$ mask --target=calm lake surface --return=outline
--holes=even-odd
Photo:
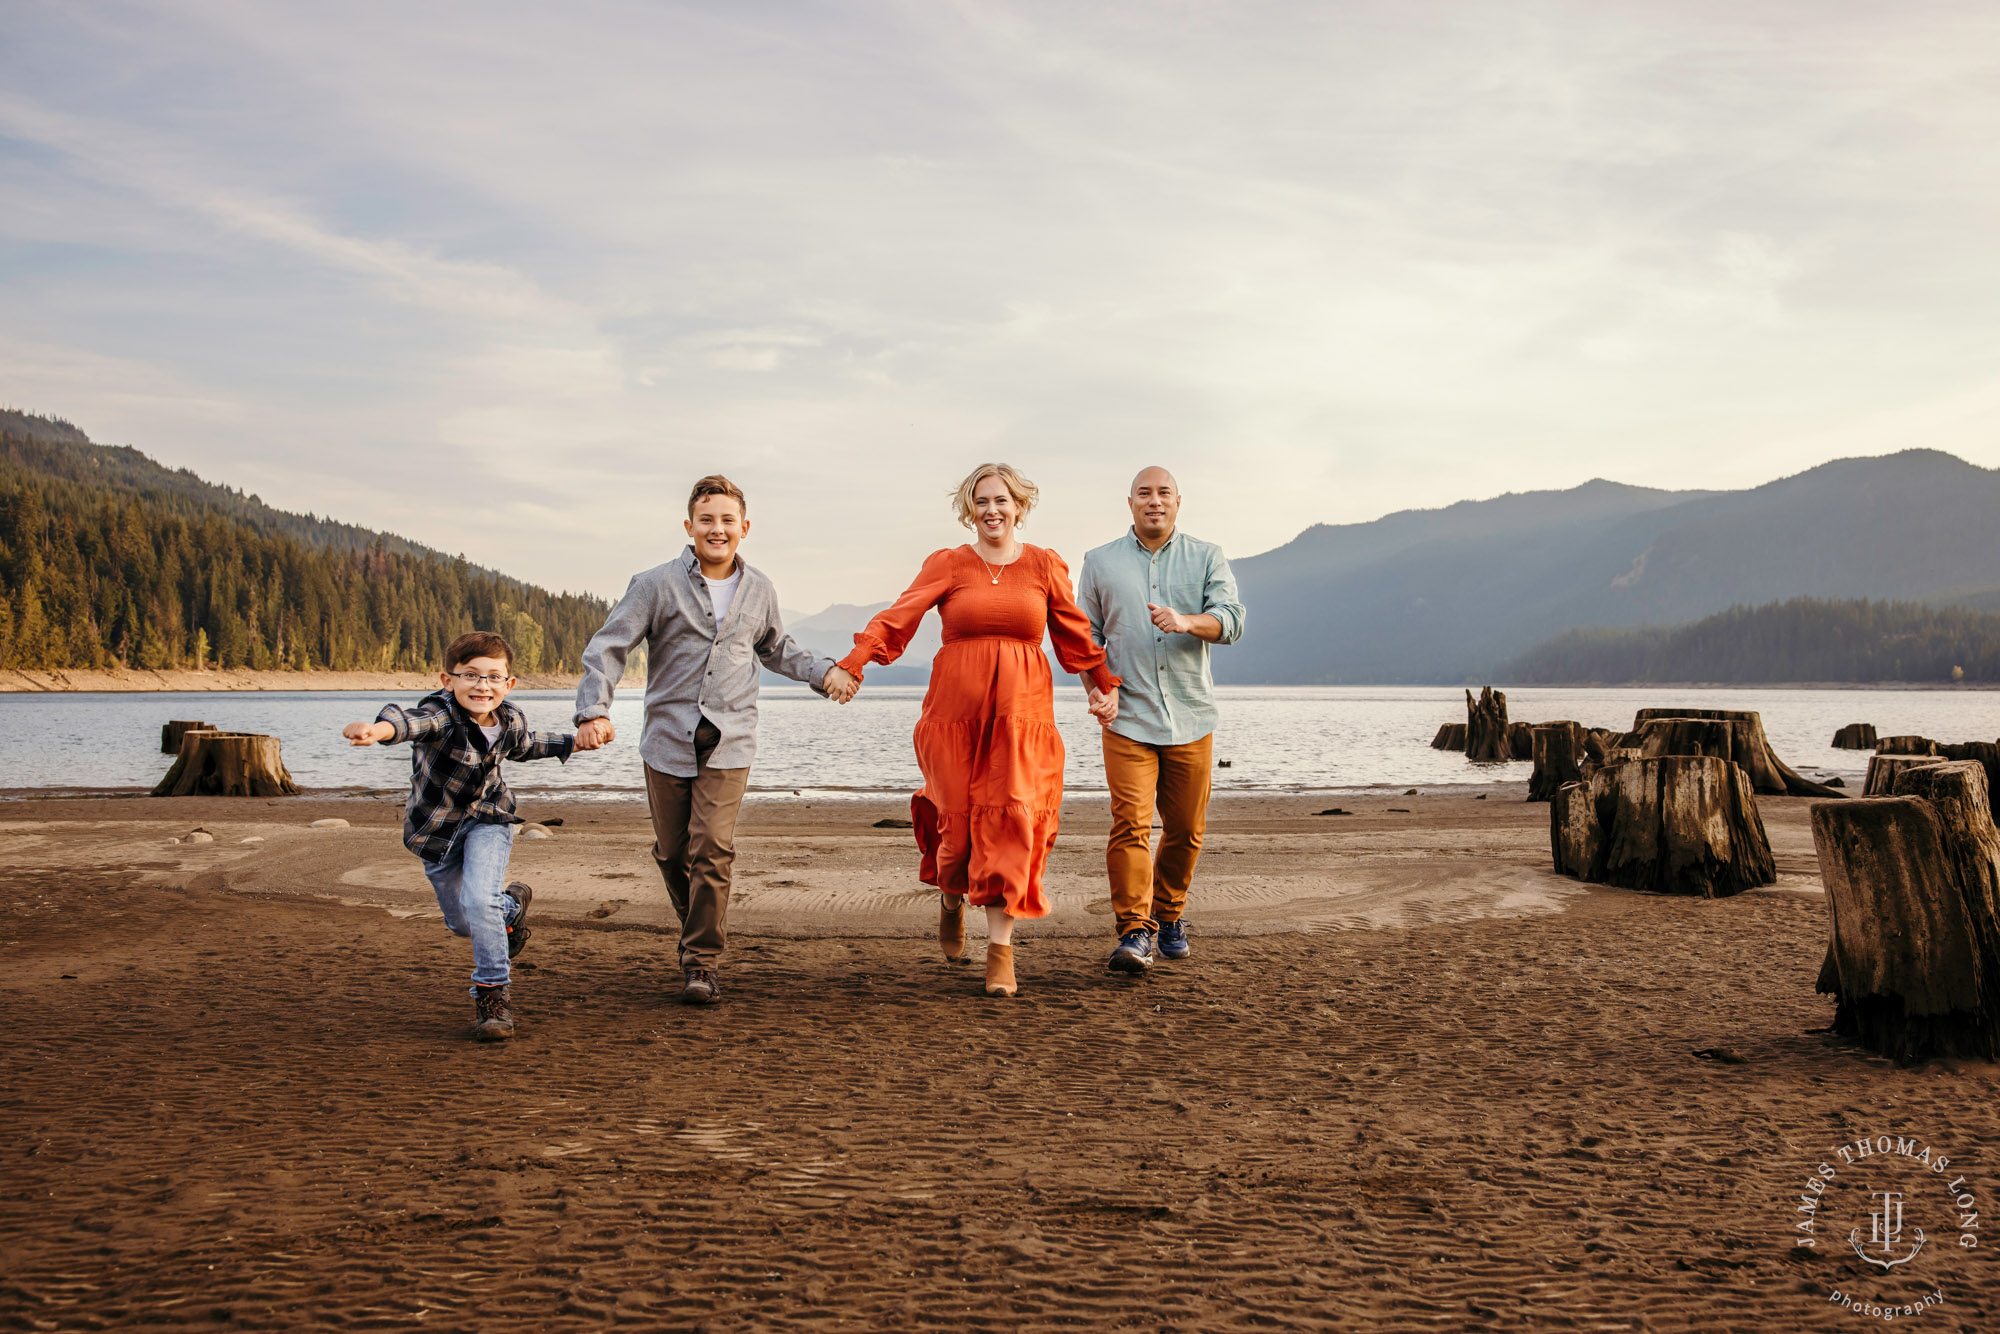
[[[171,761],[158,751],[159,725],[171,719],[202,719],[224,728],[277,735],[293,778],[309,789],[380,789],[406,786],[410,760],[402,747],[351,749],[338,734],[345,722],[371,719],[384,697],[340,692],[214,692],[181,694],[0,694],[0,788],[134,788],[155,784]],[[1223,719],[1216,736],[1219,791],[1351,790],[1525,781],[1527,763],[1474,766],[1461,755],[1428,748],[1439,724],[1466,719],[1462,691],[1437,687],[1229,687],[1219,690]],[[1640,706],[1759,710],[1777,754],[1803,773],[1857,778],[1866,769],[1867,753],[1836,751],[1827,745],[1838,726],[1871,721],[1883,735],[1920,734],[1947,741],[2000,738],[2000,692],[1966,690],[1606,689],[1523,688],[1508,691],[1510,717],[1518,722],[1571,718],[1592,726],[1629,728]],[[908,792],[921,782],[909,741],[923,695],[921,687],[867,689],[848,707],[834,706],[798,686],[765,687],[753,791],[818,795]],[[622,693],[612,712],[620,737],[610,748],[571,759],[508,766],[517,791],[553,790],[625,800],[643,789],[635,746],[642,727],[640,691]],[[1080,688],[1057,690],[1057,713],[1069,751],[1067,782],[1072,791],[1103,790],[1097,729],[1086,713]],[[573,704],[568,692],[520,692],[512,697],[539,728],[567,729]]]

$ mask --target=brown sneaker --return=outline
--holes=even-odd
[[[966,950],[967,941],[965,903],[964,896],[943,894],[941,898],[939,941],[945,958],[952,963],[963,963],[968,961]]]
[[[998,945],[989,943],[987,947],[985,992],[988,996],[1005,998],[1015,996],[1018,990],[1013,965],[1013,947],[1009,945]]]
[[[482,1041],[496,1041],[509,1039],[514,1035],[515,1025],[509,1002],[509,989],[506,985],[496,986],[478,986],[474,988],[475,1011],[474,1036]]]
[[[679,997],[683,1005],[705,1006],[717,1003],[720,995],[719,977],[716,969],[704,967],[691,967],[685,970],[685,981]]]

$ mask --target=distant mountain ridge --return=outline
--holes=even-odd
[[[351,552],[378,548],[393,553],[456,559],[448,554],[395,535],[316,516],[274,509],[255,495],[204,480],[190,469],[166,467],[132,446],[95,444],[83,431],[61,418],[44,417],[12,409],[0,409],[0,464],[85,485],[129,490],[143,497],[186,510],[213,511],[246,521],[263,531],[287,536],[311,546]],[[516,583],[523,582],[483,567],[468,567]]]
[[[1681,624],[1731,608],[1797,598],[1898,600],[1979,606],[2000,596],[2000,544],[1992,541],[1993,515],[2000,510],[2000,475],[1936,450],[1912,450],[1884,457],[1839,460],[1744,492],[1661,491],[1596,480],[1566,491],[1528,493],[1388,516],[1373,523],[1310,528],[1283,547],[1233,562],[1249,613],[1246,637],[1213,657],[1217,680],[1237,683],[1449,683],[1495,678],[1510,660],[1566,629]]]
[[[448,640],[471,628],[495,629],[509,637],[520,674],[576,672],[584,644],[604,619],[609,604],[590,595],[556,594],[387,534],[273,509],[257,498],[160,465],[133,449],[97,446],[65,420],[0,412],[0,667],[32,670],[101,669],[410,672],[436,669]]]
[[[1608,629],[1600,627],[1570,630],[1528,651],[1495,674],[1500,679],[1517,684],[1728,684],[2000,681],[2000,614],[1899,602],[1836,601],[1802,598],[1759,607],[1737,607],[1686,625],[1669,628]]]

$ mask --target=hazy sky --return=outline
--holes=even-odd
[[[1023,534],[1071,558],[1122,530],[1124,485],[1142,463],[1173,467],[1188,494],[1183,525],[1245,556],[1312,524],[1604,477],[1666,487],[1750,486],[1837,456],[1925,445],[2000,464],[2000,6],[1831,0],[1634,3],[755,3],[0,3],[0,403],[48,413],[281,504],[393,530],[548,585],[616,594],[629,574],[676,552],[687,484],[720,469],[751,493],[748,555],[796,609],[893,596],[928,550],[962,540],[944,496],[973,463],[1005,457],[1042,484],[1046,505]]]

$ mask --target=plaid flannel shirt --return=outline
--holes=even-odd
[[[574,734],[530,731],[523,711],[503,699],[496,711],[502,733],[492,746],[448,690],[439,690],[408,710],[391,703],[378,712],[376,721],[390,724],[394,734],[383,744],[412,743],[412,785],[406,808],[404,845],[429,864],[445,861],[467,823],[520,823],[512,793],[501,774],[501,759],[524,761],[552,757],[565,762],[574,749]]]

